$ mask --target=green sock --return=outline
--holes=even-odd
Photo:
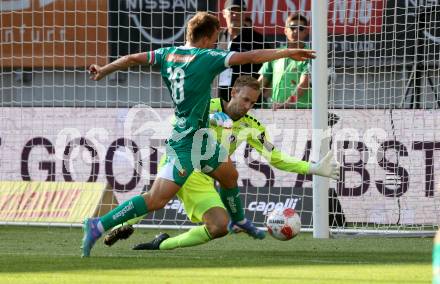
[[[433,252],[433,256],[432,254],[433,260],[433,279],[432,284],[440,284],[440,243],[435,243],[434,245]]]
[[[230,189],[225,189],[221,188],[220,193],[221,199],[227,210],[232,220],[236,222],[241,221],[245,218],[244,215],[244,209],[243,209],[238,187]]]
[[[171,250],[176,248],[180,248],[194,246],[204,244],[212,239],[207,230],[205,226],[200,226],[193,228],[186,232],[175,237],[169,238],[163,241],[160,245],[160,250]]]
[[[147,206],[145,203],[144,198],[140,195],[138,195],[129,200],[126,201],[115,208],[108,213],[101,217],[100,218],[101,223],[105,231],[106,231],[120,224],[136,217],[145,215],[148,211]]]

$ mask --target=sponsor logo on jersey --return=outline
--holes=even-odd
[[[214,57],[221,56],[226,56],[227,54],[227,52],[221,51],[210,51],[208,54]]]
[[[166,58],[166,61],[170,62],[183,63],[187,63],[193,61],[195,57],[195,55],[190,55],[172,54],[168,54]]]

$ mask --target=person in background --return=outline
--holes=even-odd
[[[245,0],[227,0],[225,4],[222,14],[226,22],[227,28],[223,30],[219,33],[219,42],[217,47],[220,49],[232,51],[242,52],[259,49],[267,49],[272,47],[268,43],[264,43],[264,39],[263,36],[252,28],[252,21],[250,17],[246,17],[245,12],[247,8]],[[219,75],[218,86],[218,96],[224,100],[229,101],[231,97],[231,90],[236,79],[241,75],[250,75],[258,79],[258,71],[261,67],[261,64],[244,64],[246,65],[234,66],[225,70]],[[264,98],[261,94],[254,108],[263,108]]]
[[[260,75],[259,80],[263,87],[263,95],[271,100],[273,109],[297,108],[306,109],[311,108],[312,100],[311,102],[310,79],[310,75],[309,71],[310,61],[306,61],[300,62],[289,59],[281,59],[265,63],[259,71]],[[309,35],[309,26],[307,18],[303,15],[299,13],[293,13],[287,17],[284,31],[287,41],[287,45],[280,48],[300,48],[309,49],[305,42]]]

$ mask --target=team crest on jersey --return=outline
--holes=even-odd
[[[186,125],[186,118],[184,117],[180,117],[182,118],[177,118],[176,121],[176,125],[180,128],[184,128]]]
[[[178,175],[183,178],[187,176],[187,171],[186,170],[182,168],[181,170],[178,170]]]

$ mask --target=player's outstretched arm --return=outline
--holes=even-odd
[[[93,64],[89,66],[88,70],[90,74],[90,79],[97,81],[114,72],[120,70],[124,70],[132,66],[139,65],[147,63],[147,52],[139,53],[124,56],[104,66],[100,66],[96,64]]]
[[[268,161],[270,165],[280,170],[287,172],[292,172],[302,174],[306,174],[309,172],[310,164],[309,162],[300,160],[285,153],[273,145],[267,135],[264,127],[258,128],[260,127],[253,125],[254,129],[248,137],[247,141],[249,145],[253,148]]]
[[[244,52],[235,52],[229,60],[229,65],[255,64],[258,64],[282,58],[290,58],[294,60],[301,61],[312,59],[316,58],[315,51],[311,50],[303,49],[261,49],[259,50],[255,50]]]

